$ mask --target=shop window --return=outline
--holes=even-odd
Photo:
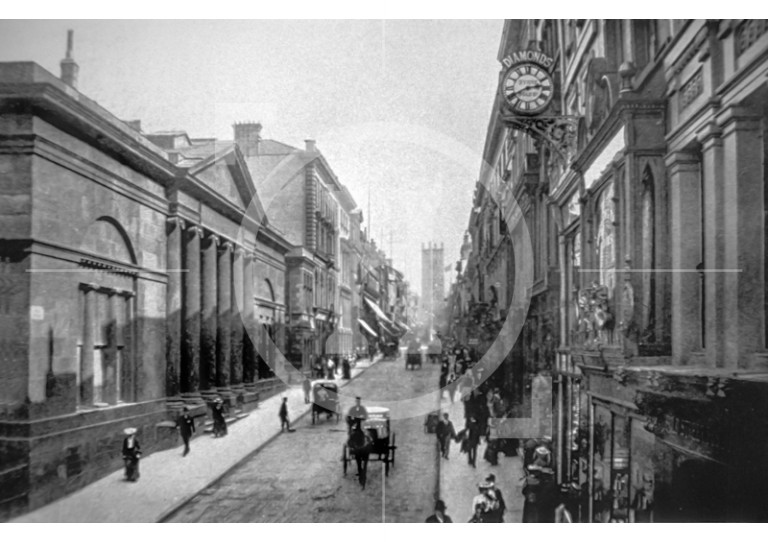
[[[600,405],[595,405],[595,423],[593,431],[594,444],[593,497],[593,521],[601,523],[624,523],[630,521],[630,467],[631,421],[628,417],[619,415]]]
[[[630,522],[637,523],[651,523],[655,520],[653,516],[655,496],[655,477],[654,460],[656,456],[655,441],[655,436],[645,428],[641,420],[633,419],[631,430],[631,462],[630,485]]]
[[[610,522],[612,504],[610,490],[611,483],[612,437],[612,414],[608,409],[599,405],[594,406],[595,418],[593,432],[593,459],[594,465],[592,474],[593,478],[592,487],[592,522],[605,523]]]

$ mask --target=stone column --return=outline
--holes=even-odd
[[[232,271],[232,256],[233,244],[228,241],[223,241],[220,246],[218,252],[218,270],[216,346],[216,375],[215,384],[219,392],[229,393],[230,389],[231,341],[231,317],[232,283],[231,277]]]
[[[243,284],[243,306],[241,311],[242,317],[245,327],[245,334],[243,342],[243,379],[246,384],[252,384],[257,380],[256,365],[257,358],[255,348],[257,338],[254,322],[253,288],[254,274],[254,265],[255,253],[247,252],[244,257]]]
[[[703,202],[704,224],[704,238],[703,255],[705,288],[703,302],[706,321],[704,343],[706,354],[707,366],[720,367],[723,363],[723,301],[725,273],[719,271],[726,267],[723,257],[724,222],[723,211],[722,146],[721,133],[718,127],[713,123],[708,125],[697,134],[702,147]]]
[[[208,234],[204,239],[202,245],[202,294],[200,348],[200,382],[201,390],[214,394],[216,385],[217,351],[216,345],[217,329],[217,250],[220,241],[216,235]]]
[[[103,352],[103,378],[102,401],[107,404],[116,404],[118,387],[116,382],[117,378],[117,323],[120,301],[120,297],[115,289],[109,292],[108,302],[107,347]]]
[[[244,249],[238,246],[234,251],[232,265],[232,291],[231,314],[231,370],[230,381],[234,390],[241,393],[244,389],[243,382],[243,353],[244,321],[242,317],[245,299],[244,298]]]
[[[183,221],[177,217],[171,217],[167,219],[166,230],[166,241],[167,245],[166,268],[168,278],[166,294],[166,393],[168,397],[173,397],[178,395],[180,391],[182,315],[182,243]]]
[[[137,365],[140,361],[139,354],[136,353],[141,351],[135,344],[137,327],[136,318],[135,300],[136,296],[135,291],[123,291],[122,294],[124,298],[122,309],[124,321],[122,328],[123,343],[122,356],[120,395],[121,399],[126,402],[132,402],[136,401],[138,393],[137,386]],[[134,282],[134,290],[136,286]]]
[[[718,122],[722,128],[723,162],[721,182],[723,193],[722,204],[724,220],[724,267],[735,271],[723,273],[723,335],[724,349],[723,366],[734,369],[747,367],[749,355],[765,348],[765,292],[764,261],[765,210],[764,189],[765,183],[763,157],[764,153],[760,115],[748,109],[731,107],[718,114]]]
[[[197,397],[200,383],[200,365],[201,273],[200,241],[203,231],[195,225],[186,229],[184,233],[184,273],[181,273],[183,296],[182,308],[183,328],[183,334],[181,346],[181,390],[188,398]]]
[[[82,348],[82,364],[80,370],[80,404],[86,406],[92,405],[94,401],[94,360],[95,290],[99,287],[95,284],[89,284],[81,285],[84,295],[84,312]]]
[[[670,229],[671,268],[678,271],[671,272],[672,292],[672,357],[675,364],[687,364],[689,352],[702,350],[700,276],[696,273],[682,270],[693,270],[702,262],[701,171],[701,164],[697,155],[684,152],[673,152],[668,155],[666,161],[669,177]]]

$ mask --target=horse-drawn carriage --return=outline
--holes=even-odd
[[[320,419],[321,415],[325,414],[327,419],[331,419],[334,415],[338,424],[341,414],[341,409],[338,392],[338,386],[335,382],[329,381],[319,381],[313,383],[312,392],[312,424],[314,424]]]
[[[383,359],[388,360],[394,360],[398,357],[399,353],[399,341],[389,341],[382,345],[381,349],[383,355]]]
[[[342,452],[343,472],[347,473],[349,463],[354,459],[356,463],[359,482],[364,489],[367,477],[367,466],[371,455],[377,455],[375,459],[384,462],[385,476],[389,474],[390,464],[394,467],[396,446],[395,433],[390,430],[390,412],[388,408],[372,406],[367,408],[368,417],[364,420],[356,420],[348,419],[350,427],[347,443],[344,444]]]
[[[422,367],[422,356],[420,351],[414,352],[410,351],[406,353],[405,360],[405,366],[406,370],[410,369],[414,370],[418,367],[420,370]]]

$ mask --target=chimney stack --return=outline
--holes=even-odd
[[[309,152],[316,152],[316,141],[312,139],[307,139],[306,141],[305,139],[306,151]]]
[[[234,123],[234,138],[236,143],[246,157],[255,156],[259,155],[259,151],[261,136],[262,124],[257,122]]]
[[[67,37],[67,44],[66,57],[60,62],[61,74],[60,79],[66,84],[73,88],[77,88],[77,83],[79,67],[72,57],[73,45],[73,30],[68,30]]]

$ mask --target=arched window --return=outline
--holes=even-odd
[[[641,239],[642,269],[646,271],[642,273],[642,329],[646,334],[651,334],[648,338],[652,340],[655,309],[655,273],[651,272],[656,267],[655,246],[655,215],[654,192],[654,177],[649,165],[645,167],[642,178],[641,217]]]

